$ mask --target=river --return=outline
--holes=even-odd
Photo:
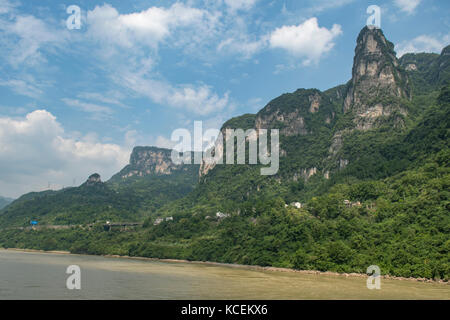
[[[237,299],[394,299],[450,299],[450,286],[447,284],[381,279],[381,290],[369,290],[366,286],[366,278],[308,274],[260,270],[256,269],[189,263],[165,262],[94,256],[0,250],[0,300],[11,299],[168,299]],[[66,288],[66,281],[69,276],[66,272],[68,265],[78,265],[81,271],[81,290],[70,290]]]

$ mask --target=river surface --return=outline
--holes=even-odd
[[[445,284],[381,279],[381,290],[369,290],[366,286],[366,278],[293,273],[190,263],[177,263],[91,256],[0,250],[0,300],[11,299],[186,299],[190,300],[205,299],[377,299],[450,299],[450,285]],[[79,265],[81,272],[81,290],[69,290],[66,286],[66,280],[70,275],[65,273],[68,265]]]

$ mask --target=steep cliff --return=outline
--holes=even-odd
[[[358,36],[357,43],[352,71],[352,78],[349,83],[344,103],[344,112],[351,112],[354,116],[354,121],[358,129],[367,130],[372,128],[377,125],[377,120],[381,117],[388,117],[396,113],[406,115],[406,111],[402,106],[401,99],[408,99],[412,96],[409,81],[404,69],[400,67],[399,63],[395,54],[394,45],[386,39],[381,29],[364,27]]]
[[[145,147],[139,146],[134,148],[130,156],[130,163],[110,180],[115,181],[132,177],[142,177],[150,175],[169,175],[177,171],[189,169],[186,166],[174,164],[171,158],[171,150],[157,147]]]
[[[101,176],[97,173],[93,173],[95,174],[90,175],[87,180],[83,185],[90,186],[102,185],[103,183],[101,179]]]
[[[386,39],[381,29],[363,27],[357,39],[351,80],[345,85],[341,85],[323,92],[316,89],[299,89],[292,93],[286,93],[271,101],[255,115],[245,115],[231,119],[223,125],[222,132],[225,128],[258,129],[280,129],[280,170],[276,176],[262,178],[252,166],[242,166],[203,164],[200,171],[201,183],[196,196],[201,197],[202,192],[211,194],[215,188],[219,197],[244,200],[266,196],[263,190],[278,189],[282,195],[297,193],[300,198],[306,198],[321,188],[321,184],[331,185],[344,177],[351,176],[356,179],[385,177],[405,169],[410,161],[405,155],[404,149],[398,139],[408,131],[408,125],[419,119],[448,77],[448,47],[443,50],[441,54],[406,54],[399,60],[396,56],[393,44]],[[230,192],[224,191],[223,184],[234,186]],[[433,83],[427,87],[419,86],[423,82]],[[303,188],[303,184],[310,189],[307,193]]]

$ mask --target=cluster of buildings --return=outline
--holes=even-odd
[[[158,225],[165,221],[173,221],[173,217],[171,215],[170,217],[162,218],[158,218],[154,221],[153,225],[157,226]],[[225,213],[223,213],[219,211],[219,212],[216,213],[216,218],[220,220],[223,219],[230,217],[232,215]],[[205,219],[209,219],[212,217],[210,216],[206,216]]]
[[[171,215],[170,217],[162,218],[157,218],[154,223],[155,226],[158,225],[164,221],[173,221],[173,217]]]
[[[352,202],[349,200],[345,200],[343,201],[347,208],[356,207],[361,207],[361,203],[360,201]]]
[[[356,207],[361,207],[362,205],[360,201],[353,202],[349,200],[344,200],[343,202],[347,208]],[[290,207],[288,206],[294,207],[298,209],[304,208],[306,206],[305,205],[299,202],[293,202],[289,204],[285,204],[285,207]],[[154,223],[155,226],[158,225],[164,221],[173,221],[173,217],[168,217],[164,218],[157,218]],[[220,220],[220,219],[224,219],[230,217],[230,214],[223,213],[219,211],[219,212],[216,213],[216,218]],[[205,219],[211,219],[211,216],[206,216]]]
[[[353,202],[349,200],[344,200],[343,202],[347,208],[356,207],[361,207],[362,205],[360,201]],[[299,202],[293,202],[290,204],[285,204],[285,207],[290,207],[288,206],[294,207],[298,209],[305,207],[305,205]]]

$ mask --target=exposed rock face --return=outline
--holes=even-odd
[[[91,175],[90,175],[87,180],[85,184],[88,186],[94,186],[92,185],[102,184],[101,177],[99,174],[95,173]]]
[[[401,98],[409,98],[410,92],[408,79],[406,75],[400,67],[391,42],[387,41],[380,29],[365,27],[361,32],[358,38],[356,47],[351,79],[344,102],[344,112],[352,112],[357,129],[367,130],[371,128],[375,125],[377,119],[382,116],[388,116],[397,111],[405,115],[406,113],[397,101]]]
[[[447,45],[442,51],[440,55],[438,60],[439,68],[438,83],[440,84],[444,84],[450,72],[450,45]]]
[[[144,147],[135,147],[130,157],[130,164],[134,169],[132,174],[144,175],[153,173],[158,174],[169,174],[178,167],[172,162],[171,157],[171,150],[163,149],[158,149],[151,147],[148,148]]]
[[[301,175],[305,180],[306,181],[310,179],[311,177],[317,173],[317,168],[315,167],[312,168],[304,169],[301,170]]]
[[[336,132],[332,139],[332,141],[331,145],[329,149],[329,154],[332,156],[336,156],[339,151],[341,150],[343,143],[343,136],[342,138],[343,132],[341,131],[337,131],[339,132]]]
[[[342,104],[342,97],[345,86],[341,86],[331,89],[326,92],[322,92],[317,89],[299,89],[292,93],[286,93],[271,101],[253,117],[246,115],[232,119],[224,124],[221,131],[224,138],[226,128],[247,130],[251,128],[256,130],[265,129],[269,130],[274,129],[278,129],[281,136],[289,137],[301,135],[303,136],[312,134],[317,127],[317,123],[322,123],[326,125],[332,124],[335,120],[338,100]],[[215,166],[214,164],[203,163],[200,168],[199,177],[207,175]],[[282,157],[286,156],[287,152],[281,148],[279,153]],[[224,152],[220,146],[216,146],[219,152]]]
[[[344,169],[349,163],[349,161],[345,159],[339,159],[339,167],[340,169]]]
[[[409,64],[405,67],[406,72],[407,71],[416,71],[417,69],[417,65],[413,63],[411,63]]]
[[[119,174],[122,179],[136,176],[140,177],[153,174],[160,175],[168,175],[183,168],[183,165],[177,165],[172,162],[171,157],[171,151],[172,150],[154,147],[135,147],[132,152],[130,158],[130,164],[125,167]]]
[[[298,181],[300,178],[304,180],[304,181],[308,181],[311,177],[317,173],[318,173],[318,169],[315,167],[311,167],[313,168],[299,169],[301,170],[297,173],[294,173],[292,177],[293,182],[294,181]]]
[[[316,94],[309,96],[309,101],[311,102],[309,110],[312,113],[314,113],[318,111],[320,106],[321,100],[321,99],[320,95],[316,93]]]
[[[273,113],[266,115],[259,115],[256,119],[255,125],[257,129],[264,129],[271,128],[275,122],[280,122],[284,124],[284,127],[280,130],[280,134],[287,136],[291,136],[295,135],[300,134],[304,135],[308,133],[305,126],[305,122],[303,117],[299,116],[298,110],[293,112],[287,113],[282,113],[279,109]]]
[[[251,119],[248,117],[239,122],[234,119],[233,124],[250,123],[252,128],[259,129],[279,129],[280,135],[285,137],[312,136],[323,127],[333,130],[328,150],[328,156],[320,162],[304,164],[300,172],[294,173],[293,180],[304,178],[306,181],[319,172],[314,170],[315,166],[323,168],[321,172],[325,178],[329,178],[335,170],[344,169],[353,160],[344,154],[343,148],[347,135],[355,130],[367,130],[379,127],[388,119],[395,125],[401,126],[407,113],[404,102],[411,97],[411,83],[407,75],[422,67],[414,60],[410,59],[401,63],[397,59],[393,44],[387,40],[380,29],[364,27],[360,32],[357,41],[351,80],[345,85],[338,86],[322,92],[316,89],[299,89],[292,93],[286,93],[271,101]],[[215,165],[203,164],[200,170],[200,176],[206,175]],[[286,152],[281,151],[284,157]],[[339,123],[339,127],[333,126]]]
[[[322,110],[323,100],[326,99],[328,104],[330,103],[324,93],[316,89],[300,89],[293,93],[285,94],[273,100],[263,109],[256,115],[255,124],[255,129],[279,129],[281,135],[287,136],[306,135],[311,133],[311,129],[307,120],[312,118],[310,114],[315,114]],[[334,116],[327,107],[327,110],[323,110],[323,114],[318,116],[323,118],[323,123],[329,123]]]
[[[217,140],[212,148],[208,150],[211,154],[212,158],[213,157],[217,156],[220,160],[221,158],[223,163],[226,163],[226,157],[225,150],[224,146],[226,146],[226,137],[227,137],[226,133],[227,129],[242,129],[246,134],[246,130],[252,130],[249,134],[245,135],[245,143],[252,141],[258,142],[257,136],[258,132],[258,128],[234,128],[226,123],[220,130],[223,140],[221,144],[219,140]],[[208,162],[203,159],[199,169],[199,177],[202,177],[208,174],[208,172],[215,168],[215,166],[218,164],[214,162]],[[236,145],[236,150],[240,146]]]
[[[224,152],[224,147],[226,135],[226,129],[241,129],[245,132],[247,130],[256,128],[255,124],[256,114],[244,114],[244,115],[233,118],[225,122],[220,130],[223,138],[223,145],[218,141],[216,141],[213,149],[207,150],[211,152],[211,156],[217,156],[217,158],[221,158],[223,155],[223,161],[226,161]],[[201,165],[199,169],[199,176],[200,178],[207,175],[217,164],[213,162],[209,163],[203,160]],[[256,135],[249,138],[256,139]],[[248,137],[246,137],[247,142],[249,137]]]
[[[209,163],[204,160],[202,160],[202,164],[200,166],[199,171],[199,175],[200,177],[204,176],[216,166],[216,163],[214,162]],[[224,152],[223,144],[220,143],[219,144],[217,140],[214,146],[214,149],[211,154],[212,156],[219,155],[223,156]],[[223,137],[225,137],[225,129],[222,129],[221,132]]]

